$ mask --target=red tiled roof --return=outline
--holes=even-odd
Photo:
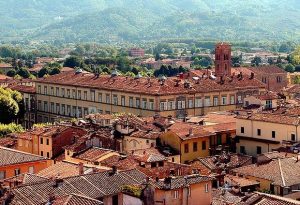
[[[12,68],[12,65],[10,64],[4,63],[0,63],[0,68]]]
[[[279,67],[274,65],[269,65],[271,66],[263,66],[253,67],[249,67],[248,69],[255,73],[260,74],[277,74],[282,73],[280,74],[284,74],[288,73]]]
[[[250,115],[241,115],[237,116],[237,119],[243,119],[250,120],[267,122],[274,123],[283,124],[294,125],[298,125],[300,122],[300,120],[298,116],[294,116],[285,114],[265,113],[253,113]]]
[[[206,137],[214,135],[215,134],[211,132],[206,130],[204,127],[191,124],[183,122],[178,122],[169,127],[168,130],[174,133],[178,136],[183,140],[187,140],[189,139],[202,137]],[[192,134],[190,136],[190,132],[191,130]]]
[[[103,203],[101,201],[94,199],[91,198],[83,195],[75,194],[71,194],[64,196],[56,197],[52,203],[52,205],[103,205]]]
[[[18,91],[24,93],[32,93],[32,94],[36,93],[36,90],[34,86],[18,85],[11,85],[7,87],[11,88],[10,89]]]
[[[93,162],[96,161],[101,157],[109,153],[113,152],[113,150],[111,150],[95,147],[91,147],[93,148],[89,148],[77,154],[75,157],[76,158],[84,160]]]
[[[199,83],[191,81],[189,87],[185,87],[185,82],[178,82],[178,85],[175,81],[177,80],[168,78],[162,84],[158,79],[150,78],[142,78],[136,79],[129,77],[122,76],[118,76],[112,77],[108,75],[101,75],[98,77],[93,74],[89,73],[82,73],[76,74],[73,72],[62,72],[62,73],[44,78],[36,80],[36,82],[53,84],[78,86],[108,90],[119,91],[123,91],[131,93],[140,93],[152,95],[164,95],[179,94],[201,92],[199,93],[207,92],[222,91],[226,90],[249,89],[265,88],[265,85],[259,81],[255,79],[251,79],[246,76],[242,79],[235,77],[232,80],[228,78],[224,79],[224,83],[221,83],[217,80],[212,80],[208,78],[200,79]]]

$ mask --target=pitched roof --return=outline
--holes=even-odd
[[[208,137],[214,135],[216,135],[215,134],[209,131],[208,131],[201,126],[183,122],[177,122],[168,128],[168,130],[176,134],[179,138],[183,140],[187,140],[195,138]]]
[[[8,86],[10,89],[25,93],[36,93],[35,87],[34,86],[18,85],[12,85]]]
[[[62,196],[58,197],[53,200],[52,205],[103,205],[103,202],[100,201],[83,195],[75,194],[69,194],[71,195]]]
[[[300,121],[299,117],[294,115],[294,116],[286,114],[282,114],[272,113],[262,112],[264,113],[253,113],[249,115],[239,115],[238,114],[237,119],[244,119],[248,120],[261,121],[265,122],[282,124],[293,125],[298,125],[300,122]]]
[[[249,67],[248,69],[255,73],[260,74],[286,74],[287,72],[279,67],[274,65],[270,65],[268,66],[263,66],[253,67]]]
[[[195,184],[203,182],[207,182],[213,180],[213,178],[205,176],[201,176],[197,174],[193,174],[195,175],[180,176],[174,177],[170,177],[169,180],[170,180],[168,184],[166,179],[160,179],[157,181],[153,181],[152,183],[156,188],[161,189],[178,189],[185,186],[193,184]]]
[[[241,174],[248,176],[253,176],[259,178],[268,180],[272,181],[276,185],[283,186],[281,187],[291,186],[296,184],[300,184],[300,163],[296,159],[292,157],[293,158],[275,159],[268,163],[260,165],[255,164],[241,167],[234,169],[233,172]]]
[[[129,77],[122,76],[118,76],[112,77],[108,75],[101,75],[98,77],[91,73],[82,73],[76,74],[72,72],[63,72],[59,74],[36,80],[36,82],[53,84],[78,86],[108,90],[117,91],[122,91],[132,93],[155,95],[166,95],[192,93],[199,92],[201,93],[206,92],[210,92],[226,90],[235,90],[239,89],[252,88],[265,88],[265,85],[259,81],[255,79],[250,79],[249,77],[245,77],[242,79],[235,77],[231,79],[227,78],[226,77],[223,83],[207,78],[203,78],[196,82],[191,81],[189,82],[191,86],[186,86],[187,80],[183,81],[179,81],[173,78],[168,78],[162,83],[159,79],[151,78],[141,78],[137,79]]]
[[[78,159],[82,159],[83,160],[92,162],[96,161],[103,156],[104,156],[110,153],[114,152],[114,150],[105,149],[97,147],[92,147],[87,149],[86,149],[82,151],[75,156],[74,157]],[[116,155],[118,155],[117,152]]]
[[[57,197],[64,196],[72,194],[77,194],[84,195],[91,198],[95,199],[119,193],[124,185],[139,184],[143,183],[146,177],[144,174],[137,170],[133,170],[121,171],[114,173],[110,171],[103,172],[84,175],[72,177],[64,178],[58,181],[54,180],[49,180],[37,183],[27,185],[23,185],[13,190],[14,197],[12,203],[13,204],[25,205],[34,204],[38,205],[47,202],[49,198],[49,195],[53,194]]]
[[[24,152],[19,151],[17,150],[11,149],[4,147],[0,147],[0,166],[6,166],[15,164],[19,164],[24,163],[37,161],[46,160],[46,159],[47,158],[36,155]]]
[[[198,158],[194,161],[198,161],[200,162],[213,172],[216,170],[221,168],[222,169],[226,167],[226,168],[231,169],[242,166],[248,164],[252,163],[252,157],[250,156],[233,153],[232,153],[228,155],[226,154],[225,156],[224,154],[219,156],[211,156],[200,158]]]
[[[75,176],[79,175],[79,165],[74,163],[63,161],[59,162],[58,162],[47,168],[42,170],[35,175],[37,175],[43,177],[52,178],[50,177],[55,177],[60,176],[58,177],[64,178],[68,177]],[[86,165],[82,168],[84,168],[84,173],[86,174],[90,173],[95,170],[100,171],[99,169],[96,169]]]

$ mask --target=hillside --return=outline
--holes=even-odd
[[[192,38],[222,40],[244,40],[248,41],[265,40],[300,40],[300,5],[298,0],[283,0],[279,2],[268,0],[214,0],[138,0],[73,0],[17,0],[9,0],[0,4],[0,16],[1,20],[0,35],[0,40],[26,39],[31,40],[59,40],[71,42],[85,41],[113,42],[151,40],[156,40],[172,38]]]

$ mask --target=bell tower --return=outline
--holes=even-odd
[[[224,76],[230,76],[231,74],[231,45],[227,43],[222,43],[224,42],[216,44],[215,49],[215,74],[217,77]]]

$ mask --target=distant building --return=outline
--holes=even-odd
[[[13,66],[10,64],[4,63],[0,63],[0,74],[2,74],[6,75],[9,70],[13,69]]]
[[[215,48],[215,74],[217,77],[224,76],[230,76],[231,74],[231,45],[227,43],[218,43]]]
[[[129,51],[129,55],[132,57],[144,57],[145,54],[144,49],[140,48],[131,48]]]

